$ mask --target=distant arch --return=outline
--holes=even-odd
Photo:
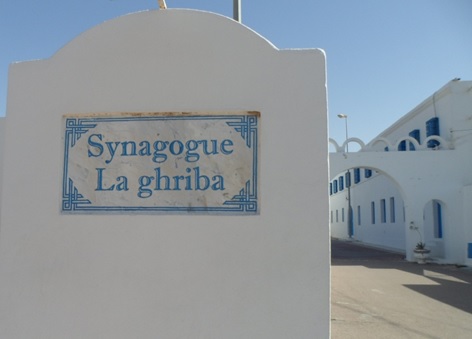
[[[366,148],[368,149],[372,149],[375,146],[380,143],[384,143],[389,151],[392,150],[392,145],[388,139],[382,137],[378,137],[380,138],[377,138],[368,143]]]
[[[449,149],[450,147],[449,143],[444,139],[442,137],[435,135],[433,135],[426,138],[423,143],[423,149],[427,149],[428,148],[432,149],[447,148]],[[438,144],[436,146],[432,147],[428,147],[428,145],[430,141],[436,141]]]
[[[334,139],[330,138],[328,140],[329,144],[333,145],[335,147],[336,153],[346,153],[348,147],[347,147],[349,143],[354,143],[358,145],[359,145],[361,151],[365,149],[365,144],[361,139],[354,137],[353,137],[344,141],[342,145],[339,145]]]
[[[405,192],[401,184],[396,177],[388,172],[388,169],[384,169],[379,167],[368,165],[362,165],[360,166],[349,166],[338,168],[335,173],[330,173],[330,182],[343,175],[348,172],[351,172],[351,180],[354,185],[354,170],[358,168],[362,170],[371,170],[373,174],[375,173],[386,176],[390,180],[393,182],[398,189],[403,199],[405,196]]]
[[[335,148],[336,152],[342,152],[342,148],[339,145],[334,139],[330,138],[328,140],[329,144],[333,145]]]
[[[361,150],[362,150],[365,148],[365,144],[361,139],[354,137],[348,139],[343,143],[342,147],[343,151],[345,149],[347,150],[349,143],[353,143],[359,145]]]
[[[410,151],[410,145],[409,143],[413,144],[414,149],[412,150],[416,150],[420,149],[420,145],[416,139],[412,137],[408,136],[398,140],[395,145],[395,150],[399,150],[400,144],[405,143],[405,151]]]

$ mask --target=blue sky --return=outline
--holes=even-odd
[[[293,48],[323,48],[327,55],[330,136],[339,142],[345,139],[344,121],[337,118],[337,114],[342,113],[349,115],[349,135],[368,141],[409,111],[453,78],[459,77],[463,80],[472,80],[472,0],[307,0],[293,1],[271,0],[242,0],[242,23],[265,37],[280,49]],[[4,116],[6,111],[8,67],[11,62],[47,58],[79,34],[107,20],[132,12],[158,8],[158,0],[85,0],[77,1],[41,0],[0,0],[0,116]],[[232,17],[233,0],[166,0],[168,8],[187,8],[210,11]]]

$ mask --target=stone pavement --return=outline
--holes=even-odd
[[[446,265],[429,264],[423,265],[404,261],[402,255],[363,246],[358,243],[332,239],[331,293],[331,339],[360,338],[364,339],[399,338],[472,338],[472,269]]]

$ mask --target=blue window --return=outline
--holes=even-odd
[[[360,168],[355,168],[354,171],[354,180],[355,184],[359,183],[361,181]]]
[[[345,177],[341,176],[338,178],[339,186],[339,191],[342,191],[344,188],[344,178]]]
[[[331,182],[329,185],[329,190],[331,196],[333,193],[333,185]]]
[[[426,121],[426,135],[427,137],[435,135],[439,136],[439,118],[438,120],[437,116]],[[431,140],[427,143],[428,148],[433,148],[439,145],[439,142],[435,140]]]
[[[434,224],[434,236],[439,239],[443,238],[443,231],[442,214],[442,210],[441,205],[438,201],[433,201]]]
[[[398,151],[406,151],[406,141],[404,140],[402,141],[401,141],[398,147]]]
[[[358,226],[359,225],[361,225],[361,208],[359,204],[357,207]]]
[[[337,180],[334,180],[333,183],[333,193],[337,193],[338,191],[338,184]]]
[[[375,224],[375,202],[371,202],[371,224]]]
[[[381,223],[386,223],[386,203],[385,199],[381,199],[380,202],[380,215]]]
[[[395,223],[395,202],[394,197],[391,197],[390,200],[390,221],[391,223]]]
[[[370,178],[372,175],[372,170],[368,169],[365,169],[365,173],[364,174],[365,178]]]

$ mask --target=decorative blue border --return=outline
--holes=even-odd
[[[192,212],[197,213],[248,214],[255,214],[259,212],[258,205],[258,115],[228,115],[188,116],[172,116],[150,115],[135,117],[131,116],[115,117],[106,116],[102,117],[72,118],[65,118],[63,182],[62,197],[62,212],[74,213],[87,212],[152,212],[179,213]],[[229,200],[224,202],[222,206],[193,207],[159,206],[93,206],[92,202],[79,193],[68,173],[69,153],[81,136],[97,126],[101,122],[159,121],[166,120],[224,120],[228,126],[232,127],[238,132],[248,148],[252,150],[252,175],[240,192]]]

